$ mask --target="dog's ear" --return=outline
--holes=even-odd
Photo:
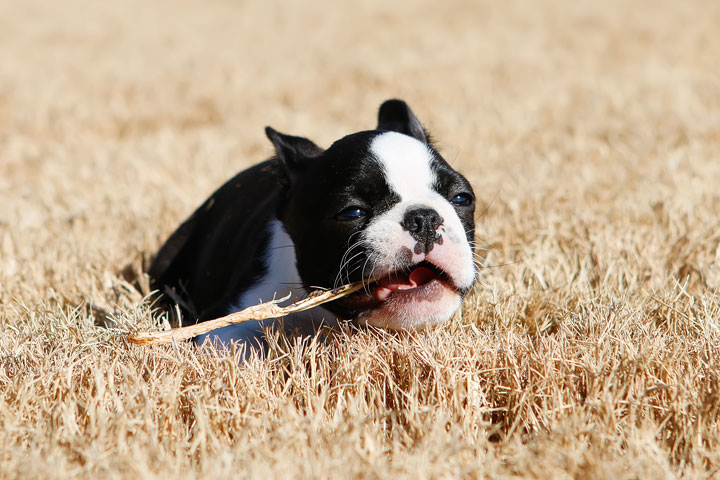
[[[403,100],[395,99],[391,99],[383,102],[379,109],[377,130],[385,130],[399,132],[413,137],[429,145],[430,139],[428,134],[410,108]]]
[[[323,153],[323,150],[310,140],[306,138],[302,137],[287,135],[279,132],[268,126],[264,130],[267,136],[273,144],[275,148],[277,157],[285,169],[289,171],[293,171],[302,166],[304,162]]]

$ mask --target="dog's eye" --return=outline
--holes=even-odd
[[[468,194],[464,193],[461,193],[456,195],[451,199],[451,203],[455,205],[456,206],[466,206],[470,205],[472,201],[472,197]]]
[[[367,215],[367,211],[361,207],[355,206],[351,206],[344,209],[337,214],[336,217],[339,220],[356,220],[363,217]]]

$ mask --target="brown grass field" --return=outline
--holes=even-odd
[[[489,1],[323,3],[266,1],[1,1],[0,10],[0,478],[548,478],[720,478],[720,1]],[[476,289],[450,324],[424,332],[401,334],[347,328],[325,343],[279,336],[267,360],[239,366],[236,356],[181,344],[163,348],[130,346],[124,336],[133,329],[161,329],[168,321],[152,305],[143,268],[176,225],[229,176],[272,154],[263,126],[313,138],[323,146],[348,133],[373,127],[378,104],[389,97],[404,97],[438,140],[444,155],[471,180],[481,201],[477,214],[478,240],[490,250]]]

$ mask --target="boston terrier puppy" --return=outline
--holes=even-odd
[[[220,317],[258,303],[292,295],[287,304],[318,288],[333,288],[350,282],[367,281],[366,287],[356,293],[285,319],[285,326],[311,332],[322,324],[344,319],[387,329],[412,329],[445,322],[455,313],[477,277],[473,254],[475,196],[469,182],[445,161],[433,146],[426,131],[405,102],[390,99],[380,106],[377,129],[346,135],[325,150],[306,138],[286,135],[267,127],[265,132],[275,148],[276,156],[236,175],[206,200],[170,237],[161,248],[149,270],[153,288],[182,298],[181,303],[193,323]],[[265,345],[264,329],[272,320],[247,322],[218,329],[196,338],[198,343],[208,340],[225,344],[238,341],[262,351]]]

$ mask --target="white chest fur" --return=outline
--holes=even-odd
[[[228,313],[232,313],[256,304],[278,298],[282,298],[290,294],[290,298],[280,305],[287,305],[307,295],[297,270],[294,244],[279,220],[273,220],[269,225],[269,240],[264,253],[265,273],[228,308]],[[266,344],[263,338],[263,329],[273,324],[274,318],[262,321],[251,321],[218,329],[198,337],[196,343],[201,344],[206,340],[221,342],[226,345],[235,342],[261,348]],[[333,324],[336,319],[334,315],[321,307],[317,307],[308,311],[299,313],[285,319],[285,329],[299,329],[306,333],[310,333],[321,324]]]

